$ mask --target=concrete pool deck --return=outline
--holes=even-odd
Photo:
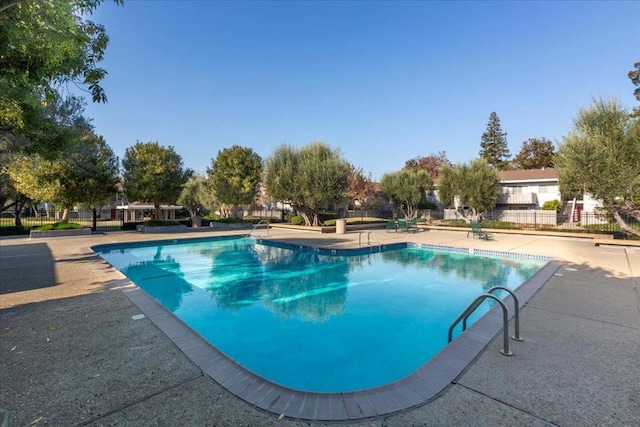
[[[167,235],[149,235],[133,232],[116,232],[78,237],[0,239],[0,408],[12,413],[17,425],[275,425],[299,426],[323,423],[300,421],[258,409],[235,397],[210,378],[149,318],[133,320],[142,310],[121,292],[127,281],[114,279],[113,270],[88,248],[97,244],[235,234],[209,230]],[[497,336],[471,365],[433,401],[400,413],[370,418],[347,424],[360,426],[455,425],[640,425],[640,317],[638,291],[640,280],[640,248],[602,245],[597,248],[591,240],[525,235],[498,234],[489,242],[466,238],[466,231],[433,231],[414,233],[387,233],[381,229],[374,234],[383,244],[404,241],[545,255],[562,262],[560,268],[521,310],[521,332],[526,341],[512,344],[513,357],[501,356],[502,336]],[[271,230],[268,238],[299,244],[341,248],[358,247],[359,232],[340,235]]]

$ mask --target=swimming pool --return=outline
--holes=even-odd
[[[447,328],[474,298],[492,286],[499,285],[515,289],[549,261],[541,257],[527,259],[509,254],[473,254],[453,248],[445,249],[404,244],[387,246],[375,254],[370,249],[350,251],[321,250],[240,238],[218,238],[187,241],[169,241],[153,244],[108,245],[94,250],[223,353],[257,375],[288,388],[316,392],[345,392],[372,388],[391,383],[414,372],[447,345]],[[471,320],[483,314],[479,310]]]

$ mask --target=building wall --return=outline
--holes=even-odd
[[[509,196],[499,198],[499,202],[500,208],[509,209],[509,205],[518,205],[519,207],[528,206],[529,209],[540,209],[545,202],[555,200],[562,200],[558,184],[546,182],[534,182],[525,184],[507,183],[502,184],[502,193]]]

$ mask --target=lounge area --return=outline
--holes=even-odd
[[[391,231],[400,232],[418,232],[418,219],[412,219],[409,220],[405,219],[397,219],[395,220],[387,220],[386,227],[387,232]]]

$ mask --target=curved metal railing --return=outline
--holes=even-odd
[[[250,237],[255,230],[261,225],[266,225],[267,235],[269,235],[269,224],[268,220],[264,220],[264,219],[256,223],[252,229],[245,237]]]
[[[507,292],[514,298],[514,336],[511,338],[517,341],[524,341],[520,336],[519,326],[519,301],[516,295],[511,289],[501,286],[494,286],[485,293],[477,297],[450,326],[448,332],[448,342],[452,342],[453,332],[454,328],[462,321],[462,331],[466,330],[468,317],[488,298],[496,301],[501,307],[503,314],[503,349],[501,353],[508,356],[514,354],[509,350],[508,311],[506,304],[499,298],[491,293],[500,289]]]

